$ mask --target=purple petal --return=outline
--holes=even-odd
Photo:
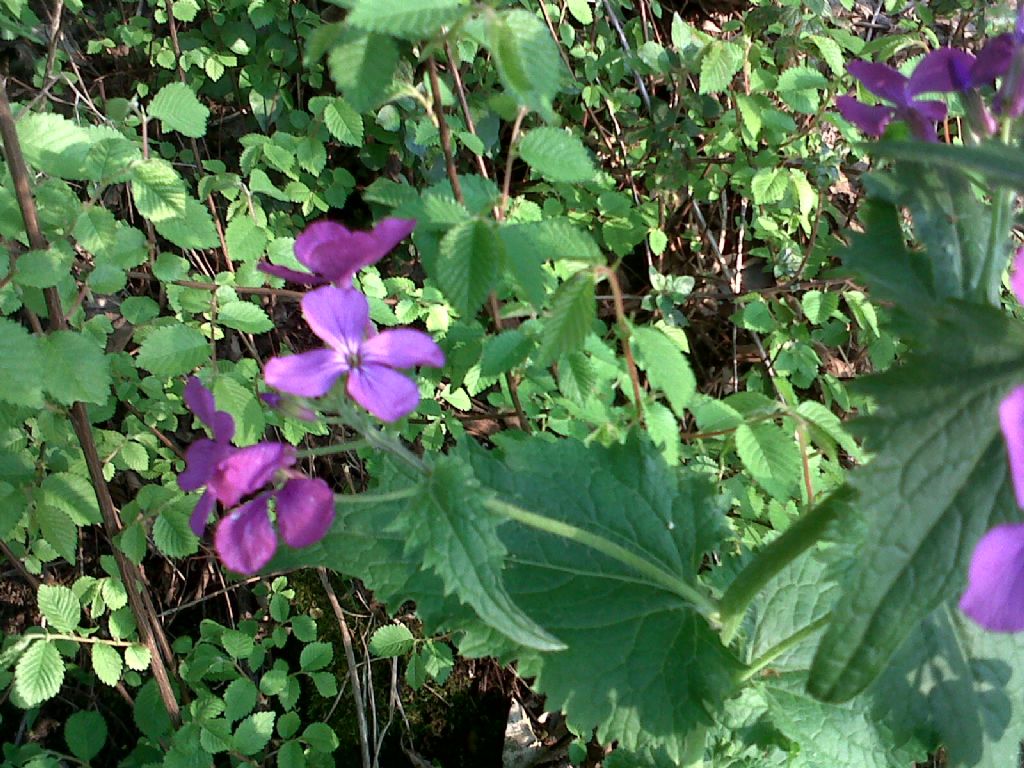
[[[190,445],[186,452],[186,469],[178,475],[177,480],[179,487],[184,491],[189,492],[194,491],[207,484],[209,479],[214,472],[217,464],[228,456],[234,449],[227,449],[211,440],[203,438],[196,441]]]
[[[324,278],[308,273],[300,272],[296,270],[266,262],[261,262],[257,265],[259,270],[265,273],[288,281],[310,286],[316,286],[323,285],[329,281]]]
[[[260,489],[270,481],[277,470],[290,466],[295,463],[294,449],[281,443],[266,442],[236,450],[230,457],[219,463],[208,484],[209,489],[225,507],[233,507],[244,497]]]
[[[1011,288],[1019,303],[1024,304],[1024,247],[1020,247],[1016,252],[1014,257],[1010,279]]]
[[[269,562],[277,548],[277,539],[267,513],[268,494],[264,494],[237,508],[222,519],[217,528],[214,540],[215,549],[224,564],[230,569],[243,574],[253,574]]]
[[[349,372],[347,384],[347,391],[351,398],[373,415],[387,422],[393,422],[407,415],[415,410],[419,402],[419,392],[416,383],[402,374],[386,366],[375,364],[367,364]]]
[[[878,137],[884,133],[885,128],[895,114],[892,108],[880,105],[873,106],[867,105],[849,96],[838,96],[837,101],[837,106],[841,115],[867,135]]]
[[[296,548],[307,547],[321,540],[326,534],[334,520],[335,512],[333,495],[327,483],[319,479],[292,479],[277,493],[276,502],[278,528],[283,539],[289,546]]]
[[[908,91],[911,96],[927,92],[956,92],[969,90],[972,86],[971,71],[976,58],[965,51],[944,47],[927,54],[916,67],[909,80]]]
[[[982,85],[990,83],[1008,72],[1012,58],[1015,45],[1012,34],[1007,33],[996,37],[989,40],[979,53],[971,72],[972,82],[976,85]]]
[[[185,387],[184,398],[186,404],[193,413],[205,424],[210,427],[217,442],[226,443],[230,441],[234,434],[235,426],[233,418],[225,412],[216,410],[214,398],[211,392],[195,377],[190,377]]]
[[[201,537],[204,531],[210,515],[214,508],[216,501],[215,496],[208,490],[202,494],[190,518],[190,527],[197,537]]]
[[[343,289],[332,286],[325,286],[308,293],[302,300],[302,313],[313,332],[335,350],[347,354],[357,354],[369,317],[369,310],[366,298],[355,289]]]
[[[1005,524],[993,528],[984,535],[974,550],[969,570],[968,586],[959,603],[961,610],[975,622],[986,629],[997,632],[1016,632],[1024,630],[1024,524]]]
[[[914,101],[908,109],[916,113],[926,120],[934,123],[945,119],[948,112],[947,106],[944,102],[927,100],[929,101]],[[897,115],[900,115],[901,110],[897,110]]]
[[[344,357],[333,349],[321,349],[284,357],[275,357],[267,362],[264,375],[266,383],[271,387],[290,394],[306,397],[320,397],[330,391],[336,380],[349,368]]]
[[[999,408],[1000,423],[1007,447],[1010,469],[1018,506],[1024,507],[1024,386],[1019,386],[1011,391],[1002,401]]]
[[[907,91],[908,79],[901,74],[895,69],[887,65],[857,60],[850,62],[847,66],[847,70],[864,85],[867,90],[876,96],[897,104],[906,104],[909,99]]]
[[[383,331],[362,343],[360,350],[360,358],[363,363],[381,364],[394,368],[409,368],[420,365],[442,368],[445,363],[444,353],[434,340],[426,333],[412,329],[395,329]]]
[[[372,232],[354,232],[337,223],[329,221],[318,221],[308,226],[297,238],[295,244],[296,258],[311,270],[342,288],[350,287],[352,277],[362,268],[378,261],[412,232],[416,225],[416,221],[390,218],[383,220]]]

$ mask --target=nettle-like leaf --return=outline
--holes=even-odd
[[[404,534],[395,530],[393,521],[410,516],[410,509],[401,502],[341,504],[333,528],[322,542],[301,552],[281,551],[270,568],[319,564],[361,577],[380,600],[394,607],[413,599],[427,632],[456,631],[461,654],[469,656],[495,655],[519,659],[522,673],[537,676],[537,687],[548,696],[549,705],[567,711],[572,727],[587,732],[597,724],[601,741],[618,740],[627,748],[658,744],[677,759],[685,750],[686,734],[731,694],[740,665],[697,613],[675,596],[622,565],[581,545],[508,522],[498,529],[507,552],[503,581],[510,597],[522,611],[569,646],[563,651],[542,654],[516,645],[483,624],[475,614],[446,591],[440,577],[422,567],[422,554],[407,550]],[[667,466],[654,447],[633,437],[626,445],[607,448],[572,441],[534,438],[507,442],[504,452],[474,452],[472,464],[484,490],[492,489],[523,508],[606,537],[695,586],[704,553],[721,542],[723,516],[706,480]],[[376,472],[383,493],[408,486],[409,480],[393,472]]]
[[[414,4],[404,0],[356,0],[346,19],[346,23],[369,32],[378,32],[415,40],[432,37],[443,26],[450,26],[461,18],[470,8],[464,0],[418,0]]]
[[[875,453],[870,463],[851,472],[849,484],[858,495],[853,505],[863,520],[857,550],[849,562],[841,596],[815,658],[808,687],[820,699],[843,701],[865,689],[916,625],[944,600],[962,588],[973,548],[986,529],[997,523],[1020,518],[1009,478],[997,413],[999,402],[1012,387],[1024,382],[1024,328],[997,310],[952,304],[942,313],[956,319],[936,319],[929,331],[930,342],[898,368],[859,383],[860,390],[876,399],[877,410],[857,424],[867,450]]]
[[[188,196],[184,182],[170,164],[160,158],[150,158],[134,165],[131,169],[131,187],[136,206],[140,213],[155,224],[176,217],[185,215]]]
[[[185,201],[184,213],[154,221],[154,225],[158,233],[181,248],[203,249],[216,247],[220,242],[213,219],[208,208],[190,196]]]
[[[411,651],[415,644],[414,637],[409,629],[403,624],[391,624],[378,628],[372,635],[369,642],[369,648],[376,656],[387,658],[402,656]]]
[[[58,632],[69,633],[77,629],[81,618],[80,604],[78,599],[70,589],[64,586],[43,584],[39,587],[37,599],[39,610],[46,619]]]
[[[86,161],[94,136],[87,128],[77,125],[72,121],[53,113],[27,113],[21,116],[16,125],[19,140],[26,163],[32,167],[50,175],[66,179],[81,180],[86,179]]]
[[[5,362],[0,368],[0,400],[12,404],[38,408],[43,405],[42,382],[39,374],[42,369],[42,352],[39,338],[29,333],[27,329],[15,322],[6,318],[0,318],[0,356]]]
[[[191,138],[201,138],[206,132],[209,109],[199,101],[194,91],[183,82],[173,82],[161,88],[151,102],[149,109],[149,116],[160,120],[164,130],[172,130]]]
[[[796,111],[806,114],[814,114],[820,106],[820,96],[819,91],[828,87],[828,79],[815,69],[807,66],[796,66],[785,70],[779,77],[777,89],[780,97],[786,104]]]
[[[714,40],[704,47],[700,62],[700,72],[699,93],[704,94],[718,93],[727,89],[731,83],[733,78],[741,69],[744,57],[743,48],[738,44],[726,41]]]
[[[755,480],[769,493],[779,498],[785,498],[792,494],[799,484],[802,471],[802,462],[800,452],[792,436],[773,423],[767,422],[738,425],[735,434],[736,450],[744,466]]]
[[[248,333],[258,334],[267,332],[274,326],[265,310],[250,301],[234,301],[223,306],[218,313],[217,319],[221,324],[234,329]]]
[[[500,78],[505,86],[522,105],[538,112],[541,116],[550,121],[554,119],[552,103],[562,84],[564,71],[557,47],[541,20],[532,13],[520,8],[499,14],[494,14],[489,18],[487,42]]]
[[[561,355],[579,351],[591,329],[596,313],[595,283],[593,273],[588,270],[582,270],[560,286],[553,297],[550,315],[545,320],[544,332],[538,357],[544,360],[551,360]]]
[[[604,264],[604,257],[591,236],[563,217],[499,226],[498,233],[505,245],[508,269],[522,297],[538,308],[544,304],[547,296],[545,287],[549,279],[541,266],[548,260],[569,259],[594,264]]]
[[[524,161],[542,176],[552,181],[572,183],[589,181],[594,178],[596,171],[591,155],[578,137],[559,128],[547,127],[539,127],[528,131],[522,138],[517,146],[518,152]]]
[[[200,331],[184,325],[177,324],[155,329],[147,335],[142,343],[136,359],[136,365],[156,375],[169,377],[183,375],[190,372],[209,358],[209,343]]]
[[[358,112],[367,112],[379,106],[387,97],[400,56],[398,48],[391,36],[376,33],[364,34],[353,28],[345,31],[337,45],[329,52],[328,67],[332,78],[350,105]]]
[[[681,419],[686,417],[686,408],[696,391],[696,380],[688,361],[678,346],[657,328],[637,327],[632,330],[632,337],[635,341],[638,364],[646,371],[650,385],[664,392],[673,411]]]
[[[15,668],[14,687],[15,703],[25,708],[31,708],[51,698],[57,694],[64,679],[65,665],[55,645],[44,640],[35,640],[20,657]]]
[[[466,221],[450,230],[441,241],[436,267],[436,279],[454,308],[464,316],[470,316],[477,310],[494,287],[505,259],[504,244],[498,237],[495,226],[490,222],[479,219]]]
[[[77,401],[100,404],[105,403],[109,395],[112,381],[110,371],[110,360],[93,340],[79,333],[70,331],[57,331],[41,340],[45,374],[44,385],[53,399],[62,404],[69,405]]]
[[[361,146],[363,142],[364,130],[362,116],[342,98],[338,97],[330,101],[324,109],[323,115],[324,123],[333,137],[345,144],[352,146]]]

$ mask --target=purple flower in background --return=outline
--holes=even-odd
[[[848,71],[861,82],[870,93],[893,104],[893,106],[877,105],[867,105],[850,96],[841,96],[836,100],[841,115],[869,136],[881,136],[889,122],[894,118],[907,122],[913,134],[919,138],[933,142],[937,141],[934,129],[934,123],[945,118],[947,111],[946,105],[938,101],[919,101],[916,96],[931,89],[928,83],[915,73],[909,79],[888,65],[855,60],[847,66]]]
[[[341,288],[350,288],[354,276],[359,270],[380,260],[412,232],[416,225],[414,220],[391,218],[385,218],[371,232],[351,231],[342,225],[328,220],[323,220],[312,223],[296,238],[294,249],[297,260],[311,271],[306,273],[263,262],[258,267],[264,272],[294,282],[310,286],[317,286],[329,283]]]
[[[328,344],[329,348],[270,359],[265,370],[265,381],[271,386],[288,393],[305,397],[319,397],[327,393],[341,376],[347,374],[346,388],[349,396],[372,414],[385,421],[394,421],[412,412],[420,401],[417,384],[397,370],[422,365],[444,367],[444,353],[427,333],[411,329],[392,329],[368,336],[369,307],[366,298],[355,290],[325,286],[309,293],[302,299],[302,312],[313,332]]]
[[[978,66],[978,60],[971,53],[947,47],[935,50],[925,56],[917,66],[912,77],[925,92],[955,92],[960,94],[967,112],[967,119],[973,131],[980,136],[992,136],[999,127],[976,88],[995,79],[983,68]]]
[[[1003,34],[989,40],[979,53],[975,66],[975,77],[978,82],[988,83],[1002,76],[1003,81],[995,100],[994,105],[997,113],[1014,118],[1024,114],[1024,2],[1019,3],[1014,32]]]

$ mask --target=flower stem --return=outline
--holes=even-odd
[[[402,500],[414,496],[421,492],[420,485],[413,485],[406,488],[390,492],[382,493],[333,494],[337,504],[367,503],[383,503]]]
[[[646,577],[654,584],[682,598],[708,619],[713,619],[717,611],[714,601],[695,587],[677,576],[659,567],[649,560],[599,535],[558,520],[549,518],[496,498],[489,498],[484,501],[484,507],[498,514],[532,528],[584,545],[613,559]]]
[[[344,453],[351,452],[370,445],[369,441],[362,439],[358,440],[347,441],[335,444],[310,448],[296,451],[296,458],[308,458],[317,457],[339,453]]]

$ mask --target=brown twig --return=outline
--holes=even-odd
[[[176,725],[180,720],[180,714],[161,651],[168,647],[160,625],[143,594],[139,590],[138,574],[121,550],[113,544],[115,537],[121,530],[116,511],[103,472],[103,467],[97,451],[86,406],[80,401],[71,406],[70,419],[82,450],[98,502],[106,533],[109,539],[118,569],[125,586],[141,639],[150,651],[152,672],[171,721]],[[31,248],[44,251],[48,246],[39,226],[37,212],[6,89],[6,81],[0,77],[0,133]],[[44,294],[49,314],[50,331],[66,330],[68,326],[57,289],[46,288]]]
[[[631,334],[631,330],[625,314],[621,286],[614,270],[606,266],[600,266],[595,269],[597,273],[607,278],[611,287],[620,339],[630,378],[632,383],[637,421],[643,423],[644,414],[641,389],[638,371],[629,340]]]

